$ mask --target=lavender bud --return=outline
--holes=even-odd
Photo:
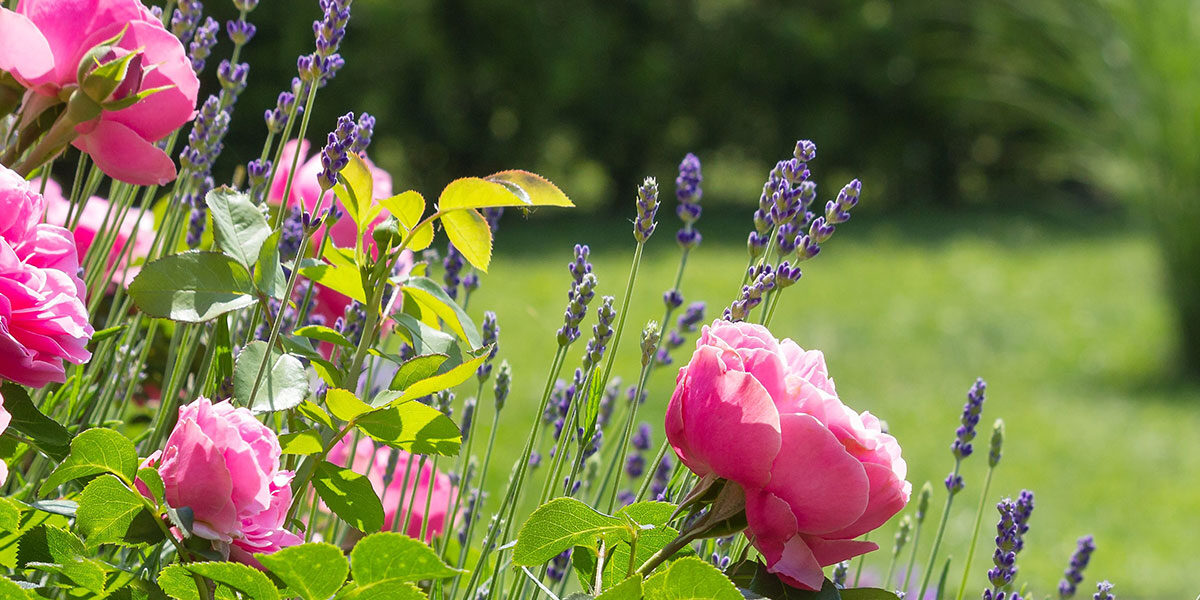
[[[223,89],[227,91],[234,97],[240,94],[246,87],[249,68],[248,63],[240,63],[236,65],[232,65],[228,60],[222,60],[218,67],[218,79]]]
[[[443,264],[443,289],[451,299],[458,299],[458,288],[462,281],[460,274],[465,265],[465,259],[461,253],[459,253],[452,243],[448,243],[446,255],[442,262]]]
[[[499,349],[498,338],[500,331],[496,314],[492,311],[486,311],[483,318],[481,341],[481,345],[491,347],[486,360],[481,364],[476,373],[478,379],[481,383],[485,382],[490,375],[492,370],[492,363]]]
[[[305,234],[303,219],[304,213],[298,209],[293,209],[282,223],[279,250],[281,261],[285,262],[295,259]]]
[[[199,0],[181,0],[178,4],[177,8],[173,11],[170,23],[170,30],[183,44],[187,44],[191,38],[200,20],[203,7]]]
[[[837,588],[841,589],[845,588],[850,562],[846,560],[836,563],[833,571],[831,581]]]
[[[472,421],[476,407],[476,398],[468,398],[464,403],[462,415],[460,422],[460,428],[463,442],[467,441],[470,433]]]
[[[1093,600],[1115,600],[1115,596],[1111,592],[1114,586],[1108,581],[1107,580],[1100,582],[1097,586],[1097,593],[1093,595]]]
[[[898,526],[894,539],[894,544],[892,553],[893,557],[898,557],[908,540],[911,532],[912,524],[912,517],[906,514],[901,520]]]
[[[657,224],[655,220],[657,210],[659,205],[658,198],[658,186],[656,180],[651,177],[647,177],[642,185],[638,188],[636,205],[637,211],[637,217],[635,221],[634,236],[639,243],[645,243],[652,234]]]
[[[665,306],[672,310],[681,306],[684,300],[682,295],[676,288],[663,293],[663,298]]]
[[[997,466],[1001,457],[1004,434],[1004,424],[1003,420],[998,418],[994,423],[989,452],[989,466],[993,468]]]
[[[986,383],[982,378],[978,378],[968,393],[967,401],[963,409],[963,413],[960,419],[961,425],[956,431],[956,438],[951,447],[952,452],[956,459],[960,460],[972,454],[973,450],[972,441],[976,435],[976,428],[979,422],[985,399]]]
[[[1094,536],[1088,535],[1078,539],[1077,547],[1070,560],[1069,566],[1064,573],[1063,579],[1058,586],[1058,592],[1060,600],[1066,600],[1075,596],[1078,584],[1083,581],[1083,573],[1086,568],[1095,549]]]
[[[1024,546],[1024,535],[1029,531],[1029,525],[1028,523],[1034,508],[1034,494],[1028,490],[1022,490],[1015,504],[1014,513],[1014,519],[1017,528],[1014,552],[1020,553]]]
[[[207,17],[202,25],[196,29],[194,37],[189,45],[188,57],[195,73],[199,74],[204,68],[206,60],[217,41],[216,37],[219,29],[219,23],[211,17]]]
[[[246,13],[252,12],[259,5],[259,0],[233,0],[235,7],[240,11]]]
[[[641,451],[649,450],[651,443],[651,426],[647,423],[641,422],[637,431],[631,439],[631,443],[634,448]]]
[[[199,207],[192,208],[187,236],[187,243],[190,248],[195,248],[200,244],[206,225],[207,214],[206,209]]]
[[[360,115],[356,126],[352,144],[349,149],[350,152],[361,155],[365,153],[372,139],[376,121],[375,117],[365,112]]]
[[[646,367],[654,357],[656,349],[660,340],[661,332],[659,325],[655,320],[650,320],[643,330],[641,339],[642,357],[642,366]]]
[[[228,36],[234,44],[241,46],[247,43],[252,39],[256,32],[256,27],[252,24],[243,20],[231,20],[226,22],[226,31]]]
[[[571,345],[579,336],[579,326],[586,314],[587,308],[594,296],[594,291],[597,281],[595,275],[587,272],[578,283],[573,283],[568,295],[569,302],[564,317],[564,326],[558,331],[557,338],[558,343],[562,346]]]
[[[928,512],[929,503],[931,498],[933,489],[931,483],[927,481],[923,486],[920,492],[917,508],[915,514],[916,521],[918,524],[922,524]]]
[[[583,359],[583,368],[588,369],[599,364],[604,354],[607,344],[615,333],[612,324],[617,314],[613,306],[614,298],[610,296],[603,296],[601,305],[597,310],[597,322],[593,327],[593,335],[586,348]]]
[[[798,160],[805,163],[810,162],[816,158],[816,144],[809,140],[801,140],[796,143],[794,154],[794,157]]]
[[[574,281],[578,284],[582,282],[584,275],[592,272],[593,267],[589,260],[590,250],[590,246],[576,244],[574,248],[575,258],[573,262],[568,265],[569,270]]]
[[[678,203],[676,211],[684,225],[677,234],[677,240],[683,248],[693,248],[701,242],[701,235],[694,227],[695,222],[700,218],[701,210],[700,200],[702,196],[701,184],[702,180],[700,160],[693,154],[688,153],[679,165],[679,174],[676,180],[676,195]]]
[[[511,384],[511,368],[506,361],[502,361],[498,370],[494,386],[495,406],[497,411],[502,410],[509,392]]]
[[[997,504],[997,509],[1000,514],[1000,519],[997,526],[996,548],[993,555],[994,567],[988,571],[988,578],[993,587],[997,591],[1011,583],[1017,570],[1015,562],[1016,556],[1014,549],[1017,543],[1018,527],[1015,518],[1016,505],[1012,500],[1006,498]]]

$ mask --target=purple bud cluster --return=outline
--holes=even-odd
[[[475,398],[471,397],[464,402],[462,415],[460,421],[460,428],[463,442],[467,441],[470,435],[472,419],[473,420],[477,402]]]
[[[597,280],[588,261],[589,247],[585,245],[575,245],[575,260],[568,265],[573,280],[568,295],[568,304],[564,317],[564,324],[557,334],[557,340],[560,346],[566,346],[574,342],[580,336],[579,325],[585,317],[588,306],[594,297]]]
[[[750,268],[751,284],[743,286],[740,297],[731,304],[723,313],[723,319],[730,321],[743,321],[755,307],[761,303],[765,294],[776,287],[776,276],[775,269],[769,264],[763,264]]]
[[[845,589],[850,563],[847,559],[836,564],[832,573],[831,582],[839,589]]]
[[[510,390],[511,384],[511,369],[507,361],[502,361],[497,373],[496,379],[493,388],[495,399],[495,406],[497,411],[502,410]]]
[[[446,254],[442,261],[443,271],[443,289],[450,298],[457,300],[458,296],[458,289],[462,282],[461,276],[461,272],[465,265],[465,259],[452,243],[448,243]]]
[[[1017,570],[1016,561],[1017,525],[1014,514],[1016,506],[1014,501],[1010,498],[1006,498],[997,504],[997,509],[1000,514],[1000,519],[997,525],[996,548],[993,555],[994,567],[988,570],[988,578],[993,587],[997,591],[1011,583]]]
[[[554,437],[556,440],[560,436],[563,425],[563,421],[569,409],[570,403],[570,398],[567,392],[567,384],[561,379],[556,380],[552,389],[544,412],[542,417],[543,423],[555,425],[556,431]]]
[[[684,224],[677,234],[677,241],[684,249],[696,247],[701,241],[702,237],[694,225],[701,215],[702,178],[700,161],[694,154],[688,153],[681,162],[679,166],[679,174],[676,179],[677,214]]]
[[[267,186],[272,167],[272,162],[268,159],[253,159],[247,165],[247,169],[248,181],[251,198],[255,200],[262,198]]]
[[[694,302],[688,306],[684,313],[677,318],[676,327],[668,334],[664,344],[660,348],[656,357],[657,364],[661,366],[669,365],[673,362],[671,352],[682,346],[686,341],[686,334],[695,332],[697,325],[703,320],[706,306],[705,302]]]
[[[322,18],[313,22],[316,51],[312,54],[300,56],[297,61],[297,68],[300,78],[306,82],[316,83],[317,87],[322,87],[331,80],[344,65],[344,61],[337,51],[345,35],[346,27],[350,17],[352,0],[318,0],[323,13]]]
[[[613,323],[616,317],[616,311],[613,306],[614,296],[603,296],[601,306],[597,308],[597,322],[593,327],[593,337],[588,341],[582,361],[584,370],[592,369],[601,361],[608,343],[614,334]]]
[[[1022,490],[1016,502],[1014,512],[1014,519],[1017,525],[1016,540],[1014,551],[1018,553],[1024,548],[1024,537],[1029,529],[1029,520],[1034,509],[1034,493],[1028,490]]]
[[[976,435],[976,429],[979,423],[985,399],[986,383],[982,378],[978,378],[967,393],[967,401],[964,406],[959,426],[956,431],[956,438],[950,447],[954,456],[958,461],[971,455],[973,451],[972,441]]]
[[[492,363],[499,349],[498,338],[500,331],[496,313],[492,311],[486,311],[483,318],[482,329],[481,342],[483,346],[491,346],[487,358],[478,368],[476,372],[478,380],[482,383],[486,381],[492,372]]]
[[[659,204],[658,196],[659,192],[656,180],[651,177],[647,177],[638,189],[636,206],[637,212],[634,230],[634,237],[640,243],[645,243],[653,233],[657,224],[655,220]]]
[[[293,109],[297,111],[297,117],[303,112],[303,105],[297,105],[297,99],[304,87],[303,83],[297,78],[293,78],[291,91],[283,91],[278,94],[276,108],[265,110],[264,117],[269,133],[281,134],[286,126],[287,121]]]
[[[667,501],[667,485],[669,484],[674,467],[673,463],[669,455],[664,455],[663,459],[656,468],[654,479],[651,488],[652,497],[660,501]]]
[[[362,328],[366,318],[366,311],[364,305],[353,299],[347,306],[343,317],[339,317],[337,329],[348,340],[353,344],[357,345],[363,332]]]
[[[571,549],[567,549],[553,558],[550,563],[546,573],[549,578],[556,583],[560,581],[567,575],[570,565]]]
[[[813,219],[808,209],[815,195],[815,185],[808,181],[811,174],[806,164],[816,157],[815,143],[805,140],[797,142],[793,158],[778,162],[768,175],[759,200],[759,207],[754,214],[754,230],[748,238],[748,250],[752,258],[757,258],[765,252],[771,240],[771,231],[800,220],[790,231],[792,239],[785,242],[794,247],[795,232],[807,225]]]
[[[318,175],[318,182],[324,192],[336,185],[338,173],[345,168],[349,161],[347,150],[354,142],[355,124],[353,113],[348,113],[338,118],[335,130],[327,134],[327,142],[322,151],[320,157],[322,169]]]
[[[286,262],[296,258],[305,234],[305,230],[302,220],[303,213],[297,208],[291,210],[282,223],[279,250],[281,262]]]
[[[226,104],[232,104],[234,99],[246,88],[249,68],[247,63],[232,64],[227,60],[222,60],[218,67],[218,80],[222,88],[230,97]]]
[[[172,15],[170,22],[170,31],[184,44],[188,44],[200,21],[202,14],[203,6],[201,0],[180,0]]]
[[[207,17],[204,22],[196,29],[188,47],[188,57],[194,72],[199,75],[204,69],[206,61],[217,41],[217,33],[220,27],[218,22],[211,17]]]
[[[353,141],[348,149],[348,151],[358,155],[364,155],[371,142],[376,123],[375,117],[363,111],[359,116],[354,132]]]
[[[252,24],[244,20],[231,20],[226,22],[226,32],[231,41],[236,45],[241,46],[249,42],[254,36],[256,32],[256,27]]]
[[[200,244],[206,225],[207,212],[205,208],[197,206],[192,208],[190,216],[186,242],[190,248],[195,248]]]
[[[1097,586],[1097,593],[1093,595],[1093,600],[1114,600],[1115,596],[1111,592],[1114,586],[1108,581],[1107,580],[1100,582]]]
[[[662,330],[656,320],[650,320],[643,329],[641,340],[641,349],[642,353],[641,364],[644,368],[654,360],[661,337]]]
[[[1058,595],[1061,600],[1066,600],[1075,596],[1078,584],[1083,581],[1083,573],[1086,568],[1095,549],[1094,536],[1088,535],[1078,539],[1076,549],[1071,558],[1070,562],[1058,587]]]
[[[651,426],[644,422],[639,424],[639,428],[631,439],[630,443],[634,451],[626,457],[625,472],[630,479],[635,479],[641,476],[644,472],[646,464],[646,460],[643,453],[649,449],[651,444]]]
[[[231,117],[228,108],[222,106],[220,96],[209,95],[198,112],[188,136],[188,143],[181,153],[179,159],[182,168],[187,170],[197,178],[202,178],[210,171],[213,163],[223,148],[223,139],[228,130]]]

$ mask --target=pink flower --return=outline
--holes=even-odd
[[[331,190],[323,196],[317,177],[322,169],[319,152],[307,158],[310,147],[308,140],[299,141],[300,160],[286,204],[287,209],[300,208],[318,216],[333,206],[335,195]],[[332,326],[338,317],[342,317],[351,299],[340,293],[323,286],[317,286],[315,295],[316,305],[312,307],[311,314],[324,316],[326,325]],[[268,192],[268,201],[274,204],[282,204],[297,142],[293,140],[286,143],[283,150],[281,164],[277,167]],[[354,248],[356,244],[357,227],[348,216],[343,216],[329,230],[330,242],[341,248]],[[388,173],[378,168],[368,159],[364,159],[372,174],[375,198],[385,198],[392,195],[392,180]],[[323,226],[315,232],[311,242],[314,248],[324,235],[325,227]],[[374,249],[374,242],[369,232],[363,238],[364,248]],[[378,224],[385,218],[382,214],[372,225]]]
[[[64,360],[77,364],[87,361],[91,356],[86,347],[94,331],[88,320],[83,281],[78,277],[79,263],[74,240],[70,233],[61,227],[39,223],[44,209],[44,198],[15,172],[0,166],[0,377],[28,386],[41,387],[53,382],[65,382]]]
[[[7,429],[11,421],[11,414],[4,407],[4,400],[2,395],[0,395],[0,435]],[[0,460],[0,484],[3,484],[7,480],[8,470],[7,464]]]
[[[22,85],[51,102],[68,86],[76,84],[80,62],[93,47],[124,32],[116,46],[126,51],[140,51],[143,55],[140,66],[143,75],[138,90],[170,86],[124,109],[103,112],[99,117],[76,125],[74,145],[91,156],[101,170],[116,179],[139,185],[163,184],[175,178],[175,166],[167,154],[152,144],[180,127],[190,119],[195,108],[199,84],[181,43],[137,0],[21,0],[15,12],[0,8],[0,70],[9,71]],[[117,93],[136,92],[123,85]]]
[[[165,501],[173,508],[189,507],[194,513],[193,531],[197,536],[214,541],[214,548],[227,551],[232,559],[258,566],[251,554],[258,552],[271,553],[284,547],[302,543],[302,539],[284,528],[284,520],[292,498],[290,483],[294,473],[280,470],[281,449],[275,433],[256,419],[248,409],[234,407],[227,402],[213,403],[204,397],[179,409],[179,419],[164,448],[147,459],[151,465],[161,459],[158,470],[165,484]]]
[[[877,549],[877,544],[853,539],[880,526],[905,506],[912,491],[896,438],[882,432],[880,421],[868,412],[857,413],[840,402],[820,351],[805,351],[788,338],[778,342],[764,326],[718,320],[704,329],[689,364],[678,372],[677,386],[666,412],[666,436],[687,468],[701,476],[714,475],[740,484],[745,492],[748,536],[768,563],[769,570],[794,587],[819,590],[823,579],[822,567]]]
[[[419,538],[423,523],[428,519],[425,541],[430,542],[434,536],[441,534],[454,519],[447,520],[447,515],[457,491],[447,474],[435,472],[428,460],[418,473],[421,457],[404,451],[383,446],[377,448],[371,440],[364,438],[357,443],[351,470],[366,475],[381,498],[385,515],[384,530],[398,529],[403,522],[406,514],[410,514],[407,528],[403,533],[414,538]],[[330,451],[329,460],[337,464],[346,464],[349,458],[350,444],[348,438],[344,438]],[[398,453],[391,479],[385,486],[384,482],[392,452]],[[432,492],[428,515],[425,508],[432,481]],[[405,480],[406,472],[408,476],[407,489]]]
[[[136,275],[139,269],[132,266],[125,268],[135,259],[145,258],[148,254],[154,235],[153,216],[139,208],[131,207],[120,224],[107,259],[107,269],[113,269],[112,281],[119,284],[128,282]],[[91,197],[85,204],[76,224],[71,229],[78,252],[78,259],[82,261],[101,229],[112,231],[112,224],[106,224],[106,219],[115,223],[116,213],[109,215],[110,204],[105,198]],[[71,206],[70,201],[64,197],[60,186],[52,180],[47,180],[44,195],[46,203],[45,223],[67,227],[67,219]],[[41,181],[34,181],[33,186],[39,186]]]

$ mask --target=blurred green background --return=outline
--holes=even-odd
[[[991,382],[984,423],[1002,415],[1010,425],[1006,455],[989,501],[1032,488],[1039,498],[1020,576],[1039,596],[1052,595],[1078,535],[1094,533],[1099,547],[1081,596],[1100,578],[1110,578],[1124,597],[1167,598],[1195,594],[1200,562],[1190,538],[1200,523],[1200,386],[1200,68],[1200,2],[1192,0],[998,0],[991,2],[840,0],[809,2],[734,0],[549,1],[545,0],[357,0],[343,53],[348,65],[319,97],[310,138],[318,141],[344,111],[369,111],[379,119],[371,156],[394,176],[397,189],[416,189],[432,199],[451,178],[522,167],[549,176],[580,205],[575,212],[506,216],[497,239],[497,258],[470,310],[495,309],[501,316],[503,349],[518,377],[507,423],[522,423],[540,389],[565,300],[571,245],[592,243],[603,294],[621,294],[632,246],[629,231],[634,187],[645,175],[657,176],[669,201],[677,162],[689,150],[704,161],[704,242],[689,265],[682,292],[690,300],[706,300],[714,318],[738,290],[752,211],[768,169],[804,137],[819,144],[814,173],[825,201],[852,176],[864,180],[862,206],[786,297],[773,326],[777,333],[826,352],[844,400],[886,418],[905,447],[913,482],[940,481],[950,466],[949,444],[966,390],[977,374]],[[262,114],[294,74],[291,57],[311,50],[315,2],[266,2],[252,16],[260,31],[247,50],[252,85],[240,101],[223,160],[229,165],[258,157]],[[661,312],[658,298],[674,273],[678,253],[669,237],[677,225],[670,200],[646,260],[630,331]],[[950,532],[960,540],[969,528],[983,472],[975,463]],[[654,380],[646,419],[659,420],[673,377],[664,368]],[[994,518],[987,512],[971,589],[982,588]],[[635,369],[630,332],[619,368],[628,381]],[[953,544],[952,584],[957,585],[964,548]],[[523,425],[501,433],[521,442]],[[503,480],[509,465],[498,464],[492,477]],[[882,552],[871,566],[885,569]]]

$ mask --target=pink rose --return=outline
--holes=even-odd
[[[820,351],[805,351],[788,338],[778,342],[764,326],[718,320],[704,328],[690,363],[679,371],[677,386],[667,410],[666,433],[679,458],[698,476],[714,475],[740,484],[745,491],[747,534],[768,563],[769,570],[793,586],[818,591],[823,581],[822,567],[877,549],[877,544],[854,539],[878,527],[904,507],[912,491],[896,438],[882,431],[880,421],[868,412],[857,413],[840,402]]]
[[[66,87],[77,83],[79,63],[92,48],[124,31],[116,46],[126,52],[139,51],[143,54],[137,69],[142,75],[139,86],[122,85],[116,93],[126,96],[140,90],[168,86],[127,108],[102,112],[99,117],[76,125],[74,145],[90,155],[100,169],[113,178],[139,185],[165,184],[176,177],[175,165],[165,152],[152,145],[191,119],[200,85],[181,44],[138,0],[21,0],[15,12],[0,8],[0,69],[9,72],[23,85],[52,103]]]
[[[4,400],[2,395],[0,395],[0,435],[7,429],[11,421],[11,414],[4,407]],[[8,470],[7,464],[0,460],[0,484],[3,484],[7,480]]]
[[[106,267],[113,270],[112,281],[117,284],[128,283],[137,273],[139,268],[130,266],[126,272],[126,266],[136,259],[141,259],[147,256],[155,234],[152,215],[132,206],[126,214],[117,231],[108,255]],[[116,212],[109,216],[110,204],[105,198],[93,197],[87,200],[75,226],[71,228],[78,252],[78,259],[82,261],[101,229],[112,231],[111,223],[106,224],[106,220],[115,222]],[[62,193],[61,186],[52,180],[47,180],[44,197],[46,202],[45,223],[67,227],[68,214],[72,204]],[[40,186],[40,181],[34,181],[33,186]],[[121,261],[118,267],[118,257]],[[132,248],[127,247],[132,243]]]
[[[421,457],[385,446],[377,447],[369,438],[358,441],[351,470],[366,475],[381,498],[385,515],[384,531],[396,529],[403,523],[406,514],[410,513],[407,529],[403,533],[414,538],[419,538],[423,523],[428,519],[425,541],[429,542],[444,531],[448,524],[447,514],[458,489],[451,484],[449,476],[435,471],[428,460],[418,473]],[[346,464],[349,458],[350,445],[349,438],[344,438],[330,451],[329,460],[337,464]],[[389,483],[385,486],[384,482],[392,452],[399,453]],[[432,494],[427,515],[425,508],[432,481]],[[407,490],[404,484],[408,472]]]
[[[193,531],[197,536],[214,541],[214,548],[227,551],[232,559],[258,566],[251,554],[258,552],[270,553],[285,547],[302,543],[302,539],[284,528],[284,520],[292,498],[290,483],[294,473],[280,470],[281,449],[275,432],[258,421],[248,409],[234,407],[227,402],[213,403],[204,397],[179,409],[179,419],[164,448],[147,459],[149,465],[162,460],[157,469],[165,484],[165,501],[173,508],[190,507],[194,516]]]
[[[322,195],[317,176],[322,169],[319,152],[307,158],[310,147],[308,140],[303,140],[299,142],[301,164],[296,170],[294,180],[286,204],[286,208],[301,208],[318,215],[332,207],[336,196],[332,190]],[[342,317],[351,300],[347,296],[323,286],[317,285],[315,295],[315,304],[310,313],[323,316],[327,325],[332,327],[337,318]],[[286,143],[283,150],[281,164],[277,167],[268,192],[268,201],[274,204],[282,204],[288,177],[296,150],[297,141],[293,140]],[[330,242],[341,248],[354,248],[356,243],[357,227],[348,216],[344,216],[329,229]],[[368,159],[364,158],[373,178],[373,191],[377,199],[392,196],[392,180],[388,173],[378,168]],[[321,226],[314,234],[310,243],[314,249],[324,235],[325,227]],[[364,247],[373,250],[375,245],[369,232],[363,236]],[[385,218],[382,214],[372,225],[378,224]],[[321,204],[317,207],[317,200],[321,198]]]
[[[44,209],[44,199],[23,179],[13,171],[0,166],[0,377],[28,386],[41,387],[53,382],[65,382],[64,360],[77,364],[87,361],[91,356],[86,347],[94,331],[88,320],[83,281],[78,277],[79,263],[73,236],[61,227],[39,223]]]

